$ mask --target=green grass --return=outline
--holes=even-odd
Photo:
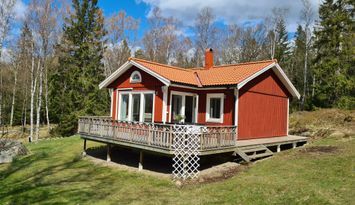
[[[334,153],[314,153],[302,152],[300,148],[279,153],[273,157],[253,164],[249,169],[229,179],[215,183],[195,185],[190,185],[179,189],[168,179],[122,170],[118,168],[96,165],[89,160],[81,158],[82,140],[77,136],[58,140],[42,141],[36,144],[28,144],[31,154],[20,158],[7,165],[0,165],[0,204],[352,204],[355,200],[355,182],[354,173],[355,145],[354,140],[347,139],[327,138],[321,139],[308,146],[333,145],[339,149]]]

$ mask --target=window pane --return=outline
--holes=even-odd
[[[213,118],[219,119],[221,114],[221,99],[219,98],[210,98],[210,117]]]
[[[132,121],[139,121],[140,115],[140,94],[132,94]]]
[[[177,117],[180,115],[182,115],[181,111],[182,107],[182,96],[178,95],[172,95],[172,120],[173,122],[177,122],[179,121]]]
[[[144,122],[152,122],[153,110],[153,94],[144,94]]]
[[[133,75],[132,79],[138,81],[140,80],[140,78],[138,74],[134,74],[136,75]]]
[[[121,95],[121,100],[120,105],[121,103],[120,110],[121,108],[120,113],[120,120],[127,121],[128,119],[128,115],[129,99],[129,95],[127,94],[123,94],[125,95]]]

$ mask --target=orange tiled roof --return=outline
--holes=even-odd
[[[229,65],[215,66],[209,69],[200,68],[196,68],[188,69],[167,65],[145,60],[134,58],[129,59],[149,69],[167,79],[173,82],[197,86],[199,87],[206,86],[230,85],[237,84],[241,82],[255,73],[261,70],[267,66],[275,62],[274,60],[259,61],[244,63]]]

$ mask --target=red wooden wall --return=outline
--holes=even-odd
[[[238,107],[238,139],[242,139],[263,138],[268,137],[283,136],[287,135],[288,123],[288,98],[290,95],[286,89],[272,70],[269,70],[245,85],[239,92]]]
[[[255,79],[246,84],[239,92],[238,105],[238,139],[246,139],[261,138],[287,135],[288,123],[288,98],[291,96],[273,71],[269,70]],[[232,88],[228,89],[214,90],[200,90],[176,87],[169,87],[167,103],[167,114],[166,118],[168,123],[170,118],[170,91],[176,91],[194,93],[199,94],[198,107],[198,123],[202,124],[219,125],[234,125],[234,91]],[[115,89],[113,94],[112,117],[117,120],[117,104],[119,89],[126,88],[133,88],[133,91],[142,90],[153,90],[156,92],[154,110],[154,122],[162,122],[163,93],[161,87],[164,86],[160,81],[140,69],[133,67],[127,71],[112,83],[109,87]],[[224,118],[223,123],[206,123],[206,93],[225,93],[224,106]],[[132,72],[139,70],[142,76],[142,82],[131,84],[129,79]]]
[[[199,124],[214,125],[234,125],[234,120],[233,122],[234,114],[233,110],[234,108],[234,93],[233,89],[211,90],[199,90],[191,89],[176,87],[169,87],[169,92],[167,105],[168,105],[167,111],[168,109],[168,113],[170,109],[170,92],[173,91],[185,92],[198,94],[199,95],[198,102],[198,115],[197,119]],[[206,121],[206,107],[207,93],[224,93],[226,97],[225,96],[224,102],[224,106],[223,123],[207,122]],[[170,119],[170,114],[167,114],[167,118],[165,119]]]
[[[165,84],[162,83],[154,77],[143,71],[135,67],[128,70],[124,73],[112,83],[107,87],[109,88],[113,88],[115,93],[114,93],[113,112],[113,119],[118,119],[118,116],[116,116],[118,104],[116,100],[120,100],[118,98],[118,93],[121,91],[116,89],[130,88],[133,88],[133,91],[146,90],[151,90],[156,92],[154,100],[155,100],[154,111],[154,121],[157,122],[161,122],[162,118],[162,113],[163,95],[161,87]],[[133,72],[137,70],[140,72],[142,78],[142,82],[140,83],[130,83],[130,77],[132,73]]]

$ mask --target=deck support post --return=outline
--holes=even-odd
[[[297,143],[295,141],[292,145],[292,146],[294,150],[297,146]]]
[[[107,162],[110,162],[111,160],[111,145],[109,144],[107,144]]]
[[[87,142],[85,138],[84,140],[83,149],[82,156],[86,156],[86,144]]]
[[[138,166],[138,170],[141,171],[143,170],[143,151],[140,151],[139,162]]]
[[[277,145],[277,152],[280,152],[281,150],[281,145]]]

